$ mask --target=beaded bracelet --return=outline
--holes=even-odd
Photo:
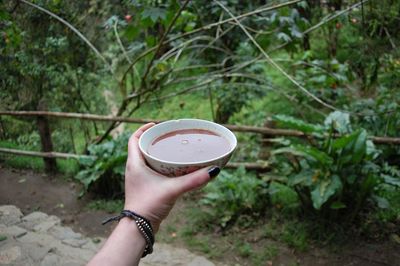
[[[102,222],[103,225],[109,223],[107,222],[116,221],[120,221],[123,217],[128,217],[134,220],[140,232],[146,241],[146,245],[142,258],[149,254],[153,253],[153,249],[154,241],[155,241],[154,236],[153,229],[149,220],[148,220],[142,216],[132,211],[127,210],[123,210],[120,215],[115,216],[108,218]]]

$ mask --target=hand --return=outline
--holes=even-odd
[[[170,178],[162,175],[156,172],[147,166],[141,153],[138,146],[138,140],[142,133],[154,125],[154,123],[150,123],[141,127],[130,137],[128,145],[128,156],[125,175],[125,204],[124,209],[133,211],[149,219],[153,226],[154,232],[158,231],[161,221],[166,218],[173,206],[177,198],[184,193],[201,187],[207,184],[210,179],[219,173],[219,167],[204,168],[189,174],[183,176]]]

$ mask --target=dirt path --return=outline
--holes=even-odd
[[[76,231],[89,236],[97,236],[106,237],[110,232],[111,228],[109,226],[101,227],[101,221],[106,217],[110,215],[103,211],[89,210],[85,207],[89,199],[85,198],[78,200],[81,189],[76,183],[64,180],[62,177],[55,177],[51,178],[43,174],[28,170],[19,170],[1,167],[0,164],[0,205],[14,205],[21,209],[22,213],[26,214],[35,211],[41,211],[51,215],[56,215],[61,219],[62,223],[71,227]]]
[[[59,177],[50,178],[44,174],[28,170],[17,170],[3,167],[0,163],[0,205],[15,205],[26,215],[35,211],[39,211],[59,217],[62,225],[71,227],[74,231],[90,237],[107,237],[111,230],[112,226],[102,226],[101,221],[110,214],[104,211],[89,210],[85,207],[90,198],[78,199],[81,189],[77,184]],[[267,239],[263,239],[258,244],[257,248],[264,249],[271,245],[277,248],[277,255],[263,265],[329,265],[340,266],[344,265],[353,266],[400,266],[400,245],[386,241],[381,243],[361,241],[354,241],[334,250],[326,248],[311,247],[307,252],[298,252],[281,243]],[[230,265],[252,265],[248,258],[240,258],[233,247],[234,243],[231,243],[229,236],[216,235],[212,240],[213,244],[225,247],[226,253],[218,255],[218,261]],[[164,235],[169,236],[168,227],[174,227],[177,233],[186,222],[183,213],[185,202],[179,201],[168,218],[163,224],[164,228],[159,231],[164,231]],[[169,260],[176,258],[175,251],[161,251],[164,259],[169,256]],[[173,246],[185,248],[185,244],[176,237]],[[243,234],[243,241],[252,237],[250,231]],[[158,242],[163,242],[161,234]],[[157,256],[152,258],[158,260]]]
[[[80,190],[75,183],[57,178],[51,178],[46,175],[27,170],[19,170],[4,168],[0,166],[0,265],[84,265],[96,252],[99,248],[103,238],[107,237],[113,226],[102,226],[100,221],[111,215],[103,211],[90,210],[85,207],[89,199],[85,198],[78,200]],[[214,263],[202,256],[196,255],[185,249],[162,243],[155,243],[154,253],[141,261],[140,266],[176,266],[180,265],[209,266],[223,265]]]

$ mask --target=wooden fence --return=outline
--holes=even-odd
[[[40,111],[0,111],[0,116],[27,117],[48,117],[85,120],[96,121],[113,122],[136,123],[141,124],[151,122],[163,122],[160,120],[146,119],[123,117],[96,115],[91,114],[56,112]],[[261,134],[266,137],[284,136],[289,137],[312,138],[312,136],[296,130],[279,129],[267,127],[261,127],[238,125],[223,125],[233,131]],[[14,149],[0,148],[0,153],[4,153],[27,156],[32,156],[41,157],[45,159],[54,158],[71,159],[78,159],[88,155],[82,155],[66,153],[55,152],[51,150],[45,150],[41,152],[18,150]],[[268,162],[262,162],[250,163],[246,162],[232,162],[227,165],[227,167],[232,168],[243,166],[248,169],[255,170],[264,171],[269,169]],[[372,136],[369,138],[376,144],[400,145],[400,138]]]

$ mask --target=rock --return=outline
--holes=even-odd
[[[28,255],[33,261],[38,262],[42,261],[45,257],[52,249],[50,246],[46,245],[40,245],[37,243],[24,243],[26,244],[22,244],[21,246],[24,252],[24,254]]]
[[[2,235],[5,239],[0,242],[0,265],[4,264],[18,266],[22,265],[59,266],[69,266],[84,265],[91,259],[104,243],[106,239],[100,238],[87,238],[68,227],[64,227],[60,225],[60,219],[54,216],[50,216],[41,212],[35,212],[23,217],[19,209],[12,206],[1,206],[0,238]],[[155,246],[155,252],[139,262],[141,266],[176,266],[180,265],[199,266],[213,266],[214,264],[203,257],[195,255],[187,250],[179,248],[166,244],[157,243]]]
[[[23,215],[19,208],[16,207],[11,205],[7,205],[3,206],[0,206],[0,224],[3,224],[7,226],[10,225],[16,224],[20,222]]]
[[[205,265],[206,266],[214,266],[214,264],[203,257],[197,256],[187,250],[179,248],[176,248],[170,245],[157,243],[154,247],[154,253],[141,260],[139,266],[175,266],[182,265],[201,266]]]
[[[29,230],[33,230],[35,226],[41,223],[42,222],[47,220],[49,216],[47,214],[40,212],[34,212],[24,217],[23,216],[21,226]]]
[[[33,230],[37,232],[44,232],[48,230],[54,226],[57,225],[59,225],[61,221],[60,220],[58,217],[54,216],[49,216],[46,220],[34,226]]]
[[[17,238],[21,237],[27,233],[27,230],[18,226],[14,225],[13,226],[7,227],[0,227],[0,234],[8,236]]]
[[[17,242],[22,243],[35,244],[42,247],[48,247],[49,249],[57,247],[60,243],[59,240],[58,240],[47,234],[43,234],[35,232],[29,232],[29,230],[26,234],[21,237],[17,239]]]
[[[18,246],[14,246],[0,251],[0,265],[7,264],[5,265],[10,264],[22,258],[22,252],[20,247]]]
[[[49,231],[50,234],[56,238],[60,240],[71,239],[81,239],[82,237],[83,236],[79,233],[75,233],[71,228],[67,227],[57,226],[53,226]]]
[[[188,264],[186,265],[191,266],[215,266],[214,264],[203,257],[198,256],[196,257]]]
[[[81,239],[66,239],[61,241],[63,242],[61,243],[69,245],[73,247],[80,247],[87,243],[88,241],[89,240]]]
[[[70,260],[65,260],[67,261],[63,261],[58,265],[63,266],[77,266],[81,265],[84,266],[86,263],[82,261]]]
[[[53,253],[48,253],[43,259],[40,264],[40,266],[50,266],[59,265],[60,263],[61,257]]]
[[[87,250],[79,248],[72,247],[68,245],[62,244],[63,245],[58,245],[56,249],[55,248],[55,253],[61,256],[66,259],[70,259],[75,260],[88,262],[94,255],[95,253],[92,251]]]

